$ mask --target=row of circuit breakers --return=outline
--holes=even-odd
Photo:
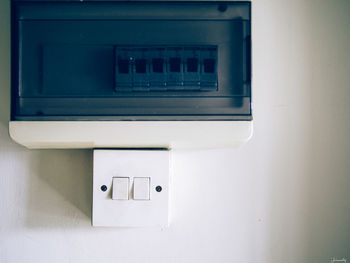
[[[213,46],[207,47],[132,47],[116,47],[115,51],[117,63],[116,64],[116,91],[146,91],[153,90],[157,91],[178,90],[216,90],[218,85],[217,73],[216,69],[217,61],[217,47]]]

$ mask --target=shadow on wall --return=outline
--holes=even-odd
[[[255,89],[257,100],[255,107],[255,125],[254,138],[259,142],[270,140],[265,148],[269,150],[262,159],[268,164],[268,191],[269,199],[266,203],[269,218],[267,247],[270,252],[265,262],[331,262],[344,259],[350,260],[350,189],[350,139],[349,107],[350,103],[349,75],[350,61],[349,51],[350,1],[337,1],[337,5],[330,1],[286,1],[278,4],[277,1],[255,1],[255,38],[259,44],[254,47],[255,82],[259,88]],[[266,61],[274,61],[266,70]],[[266,138],[259,139],[260,134],[267,134]],[[284,83],[282,89],[275,83]],[[265,37],[269,32],[273,32],[269,38]]]
[[[90,225],[91,212],[92,166],[92,152],[88,150],[34,150],[31,160],[30,175],[27,182],[29,187],[28,191],[27,222],[27,227],[73,227]]]
[[[3,173],[4,176],[17,176],[10,180],[16,182],[17,187],[17,191],[22,191],[19,196],[26,216],[26,220],[25,224],[30,227],[63,227],[76,226],[81,224],[90,225],[91,209],[92,167],[92,152],[88,150],[28,150],[18,145],[12,141],[8,134],[8,123],[10,115],[10,20],[9,4],[3,8],[0,8],[0,20],[2,27],[0,42],[0,84],[0,153],[7,157],[13,164],[9,164],[13,172]]]

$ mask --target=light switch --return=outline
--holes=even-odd
[[[129,178],[127,177],[113,177],[112,197],[113,200],[128,200],[129,198]]]
[[[96,227],[98,226],[131,227],[167,227],[169,224],[169,181],[170,177],[169,166],[169,162],[170,152],[166,150],[135,150],[99,149],[94,151],[93,194],[92,225]],[[105,186],[111,191],[104,191],[101,186]],[[161,186],[161,191],[155,190]]]
[[[133,196],[135,200],[150,200],[150,178],[148,177],[135,177],[134,180],[134,194]]]

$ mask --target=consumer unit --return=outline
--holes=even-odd
[[[249,139],[252,132],[251,85],[251,13],[250,2],[232,1],[93,1],[18,0],[12,2],[12,103],[10,133],[14,140],[30,148],[84,148],[107,147],[217,147],[237,145]]]
[[[144,1],[35,0],[13,0],[12,5],[12,87],[11,120],[9,124],[10,135],[17,142],[29,148],[93,148],[93,176],[92,225],[97,226],[139,227],[144,226],[168,226],[170,220],[169,207],[171,188],[171,148],[212,148],[237,146],[247,141],[252,134],[251,67],[251,3],[243,1]]]

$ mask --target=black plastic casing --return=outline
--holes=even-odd
[[[12,1],[12,101],[11,120],[18,120],[171,120],[251,120],[251,2],[188,1],[184,2],[166,1],[147,2],[143,1],[23,1]]]

